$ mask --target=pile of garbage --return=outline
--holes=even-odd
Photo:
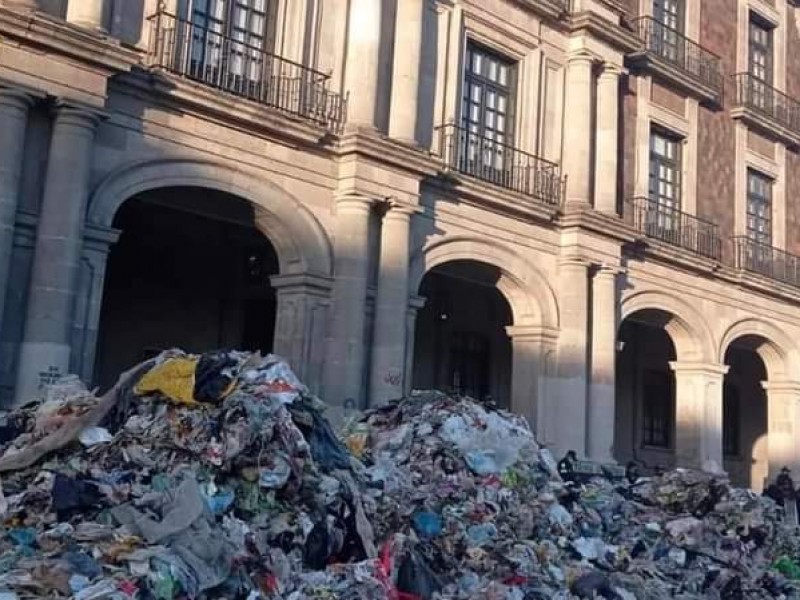
[[[630,483],[596,476],[573,482],[562,478],[551,454],[539,446],[523,418],[464,399],[433,393],[420,394],[368,411],[347,425],[339,440],[324,416],[324,404],[312,395],[279,357],[239,352],[219,352],[195,356],[172,350],[125,373],[111,390],[98,398],[73,377],[49,387],[45,396],[0,418],[0,600],[71,598],[79,600],[214,600],[321,599],[366,600],[467,599],[528,600],[596,597],[623,600],[667,598],[800,598],[800,536],[783,526],[781,506],[706,474],[680,470]]]

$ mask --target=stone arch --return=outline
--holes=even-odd
[[[759,318],[745,318],[735,323],[729,327],[722,338],[718,352],[719,363],[724,363],[727,351],[732,344],[739,340],[746,340],[748,344],[761,358],[766,368],[768,379],[772,381],[778,381],[795,378],[798,371],[798,361],[800,354],[795,344],[788,335],[775,325]]]
[[[703,317],[686,302],[671,294],[659,291],[642,291],[623,298],[622,302],[620,323],[633,314],[642,311],[654,311],[660,314],[660,323],[673,341],[678,361],[693,362],[711,362],[715,355],[713,336]]]
[[[425,275],[435,267],[452,261],[465,260],[480,262],[497,267],[502,274],[495,284],[510,305],[515,326],[529,325],[557,331],[558,325],[558,311],[555,293],[543,275],[534,267],[512,250],[501,244],[483,239],[465,235],[463,236],[450,236],[437,240],[415,253],[411,258],[410,288],[413,294],[417,292]]]
[[[276,249],[282,275],[304,273],[329,276],[333,273],[333,261],[331,244],[325,231],[314,215],[295,198],[276,184],[225,162],[194,158],[160,158],[132,163],[113,172],[102,181],[90,198],[87,214],[87,224],[109,228],[117,211],[124,202],[140,193],[154,189],[179,186],[205,188],[232,194],[250,202],[255,208],[255,224],[269,239]]]

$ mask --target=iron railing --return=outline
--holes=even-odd
[[[646,197],[635,197],[626,202],[625,216],[628,222],[645,235],[688,250],[699,256],[720,261],[722,256],[722,244],[718,227],[714,223],[665,205]]]
[[[778,249],[770,245],[755,241],[745,236],[733,237],[735,253],[735,264],[737,268],[766,276],[770,278],[795,286],[800,286],[800,257]]]
[[[525,152],[514,147],[477,134],[454,124],[439,126],[442,157],[447,168],[531,197],[550,205],[560,205],[565,183],[558,164]]]
[[[215,88],[312,121],[336,133],[340,132],[346,120],[347,97],[329,90],[329,76],[210,29],[161,11],[149,18],[152,33],[148,56],[148,64]]]
[[[774,121],[780,125],[796,134],[800,134],[800,103],[794,99],[780,92],[771,86],[748,73],[739,73],[734,76],[737,106],[748,108],[754,112]]]
[[[702,84],[708,86],[716,91],[718,103],[722,101],[724,90],[724,76],[720,57],[696,43],[677,30],[673,29],[651,17],[640,17],[634,21],[637,32],[644,45],[644,49],[649,53],[683,71]]]

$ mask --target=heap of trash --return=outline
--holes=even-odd
[[[800,534],[784,525],[782,508],[767,498],[732,488],[720,477],[680,470],[631,482],[606,477],[562,478],[551,454],[539,446],[523,418],[465,399],[434,393],[418,394],[366,412],[346,425],[339,439],[324,416],[325,405],[310,393],[281,358],[242,352],[217,352],[197,356],[171,350],[124,373],[113,388],[98,398],[73,377],[49,387],[43,397],[0,417],[0,600],[71,598],[78,600],[265,600],[269,599],[450,600],[473,598],[504,600],[603,598],[623,600],[669,598],[800,598]]]

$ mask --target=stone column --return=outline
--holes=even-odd
[[[617,214],[618,141],[619,89],[620,68],[610,64],[606,64],[598,79],[597,100],[597,134],[596,138],[594,191],[595,195],[594,204],[596,210],[610,214]]]
[[[671,362],[670,366],[675,374],[675,391],[676,403],[675,426],[675,448],[676,466],[700,469],[710,472],[722,472],[723,464],[722,424],[723,408],[723,382],[728,366],[710,363],[697,363]]]
[[[619,269],[611,266],[602,266],[595,274],[592,281],[592,298],[591,379],[589,395],[587,442],[587,454],[592,460],[608,462],[613,460],[614,431],[615,425],[615,369],[617,325],[618,321],[616,280]]]
[[[57,110],[54,122],[35,249],[23,342],[21,346],[15,398],[21,402],[36,396],[41,385],[65,374],[70,365],[72,323],[80,263],[85,210],[89,192],[89,180],[94,137],[100,114],[91,110],[62,104]]]
[[[563,166],[567,179],[566,202],[573,205],[589,205],[590,199],[592,124],[592,115],[593,57],[584,51],[569,55],[566,70],[565,105],[567,113],[564,123],[564,135]]]
[[[324,363],[324,351],[325,329],[328,319],[332,281],[329,277],[310,274],[291,274],[271,276],[270,282],[277,295],[277,305],[273,352],[287,359],[295,372],[313,392],[319,393],[322,380],[322,371]]]
[[[326,400],[333,405],[342,406],[349,401],[359,408],[366,406],[362,386],[365,362],[364,334],[365,328],[367,287],[369,271],[369,230],[372,199],[357,195],[345,195],[337,198],[337,229],[334,243],[335,263],[334,301],[329,343],[325,367],[325,388]]]
[[[768,479],[773,482],[782,467],[787,466],[791,469],[795,478],[800,470],[800,382],[789,381],[767,382],[762,383],[767,395],[768,425],[767,437],[769,470]]]
[[[74,320],[70,371],[77,374],[88,384],[94,381],[94,369],[108,255],[112,246],[118,239],[121,231],[116,229],[87,224],[84,234],[84,240]]]
[[[345,74],[345,91],[349,92],[348,115],[348,124],[356,127],[375,128],[378,97],[378,86],[380,58],[382,2],[378,0],[351,0],[350,5]]]
[[[9,279],[15,223],[18,203],[28,114],[32,99],[28,94],[11,88],[0,88],[0,158],[0,211],[0,324],[4,310],[4,302]]]
[[[416,321],[418,312],[426,304],[426,299],[418,296],[414,296],[410,298],[406,316],[406,346],[405,369],[405,376],[403,386],[404,395],[409,395],[413,387],[413,380],[415,352]]]
[[[560,329],[558,343],[558,391],[555,397],[556,405],[552,409],[554,418],[548,419],[553,441],[557,452],[562,453],[574,449],[579,456],[586,456],[586,443],[588,336],[588,263],[582,259],[569,257],[562,260],[559,266],[558,286],[559,292],[558,297],[561,310]]]
[[[418,100],[420,80],[423,22],[423,11],[426,10],[425,0],[398,0],[395,33],[395,44],[389,129],[389,136],[411,143],[417,143],[416,134],[418,115]]]
[[[542,350],[545,345],[554,340],[555,335],[549,335],[537,326],[508,326],[506,331],[511,340],[512,346],[512,362],[511,411],[523,415],[528,421],[533,431],[537,432],[541,431],[540,425],[542,408],[541,401],[543,394],[543,369]]]
[[[407,312],[409,301],[409,247],[411,227],[411,218],[415,207],[399,204],[391,205],[383,218],[379,263],[379,271],[373,335],[369,401],[371,406],[378,406],[390,400],[402,397],[405,365],[406,321],[403,317]]]
[[[106,33],[105,20],[105,0],[68,0],[67,9],[67,21],[76,25],[95,31],[102,33]]]

